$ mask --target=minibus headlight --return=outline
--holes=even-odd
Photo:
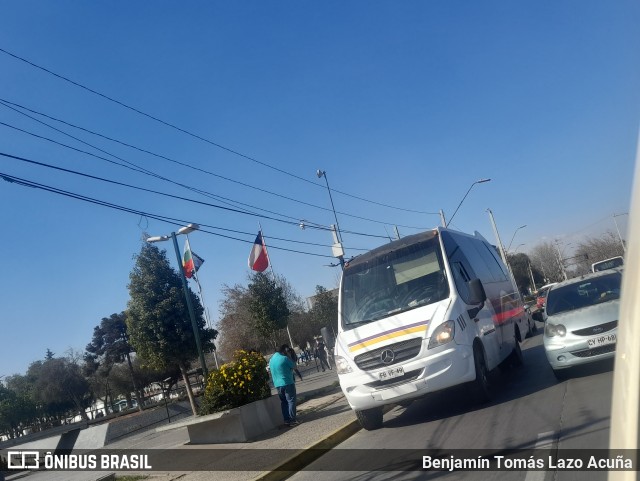
[[[434,348],[447,343],[453,340],[455,335],[455,322],[451,320],[445,322],[436,328],[431,337],[428,345],[428,349]]]
[[[566,327],[561,324],[555,325],[548,322],[545,325],[545,335],[548,337],[556,337],[554,336],[564,337],[566,334]]]
[[[347,360],[347,359],[342,356],[338,355],[335,355],[334,358],[337,370],[337,374],[345,374],[353,372],[353,370],[350,364]]]

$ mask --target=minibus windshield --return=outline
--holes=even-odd
[[[449,290],[437,237],[391,251],[385,251],[362,262],[356,261],[354,265],[348,267],[344,272],[342,284],[342,325],[344,329],[351,329],[357,326],[448,298]]]

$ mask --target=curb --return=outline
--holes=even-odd
[[[260,475],[251,481],[283,481],[296,474],[328,451],[332,449],[352,436],[362,429],[357,419],[354,419],[323,438],[275,466],[271,471]],[[395,405],[388,405],[383,407],[383,413],[385,414],[393,409]]]
[[[282,462],[270,471],[253,479],[253,481],[284,481],[301,470],[324,454],[324,451],[329,450],[333,448],[353,435],[361,429],[357,420],[358,419],[354,419],[336,430],[314,444],[306,448]]]

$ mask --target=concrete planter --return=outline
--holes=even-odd
[[[247,442],[280,425],[284,422],[281,411],[279,397],[272,395],[271,397],[229,410],[204,416],[200,416],[184,421],[156,428],[156,432],[179,428],[186,427],[191,444],[209,444],[224,443]]]

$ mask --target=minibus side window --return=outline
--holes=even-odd
[[[457,241],[464,251],[477,277],[481,280],[483,284],[491,283],[496,281],[485,259],[483,258],[482,253],[478,248],[483,248],[480,242],[471,238],[461,236]]]
[[[498,260],[498,254],[496,250],[491,246],[484,242],[483,243],[486,249],[493,262],[487,261],[490,265],[490,268],[496,279],[500,280],[504,280],[508,279],[508,275],[506,271],[506,266],[502,262]]]
[[[470,293],[468,285],[470,278],[464,267],[464,265],[460,262],[452,262],[451,266],[453,273],[454,280],[458,291],[460,295],[465,302],[468,302],[470,298]]]
[[[442,232],[442,238],[453,275],[453,278],[458,292],[461,298],[467,303],[470,299],[470,295],[468,283],[475,275],[465,255],[449,232]]]

